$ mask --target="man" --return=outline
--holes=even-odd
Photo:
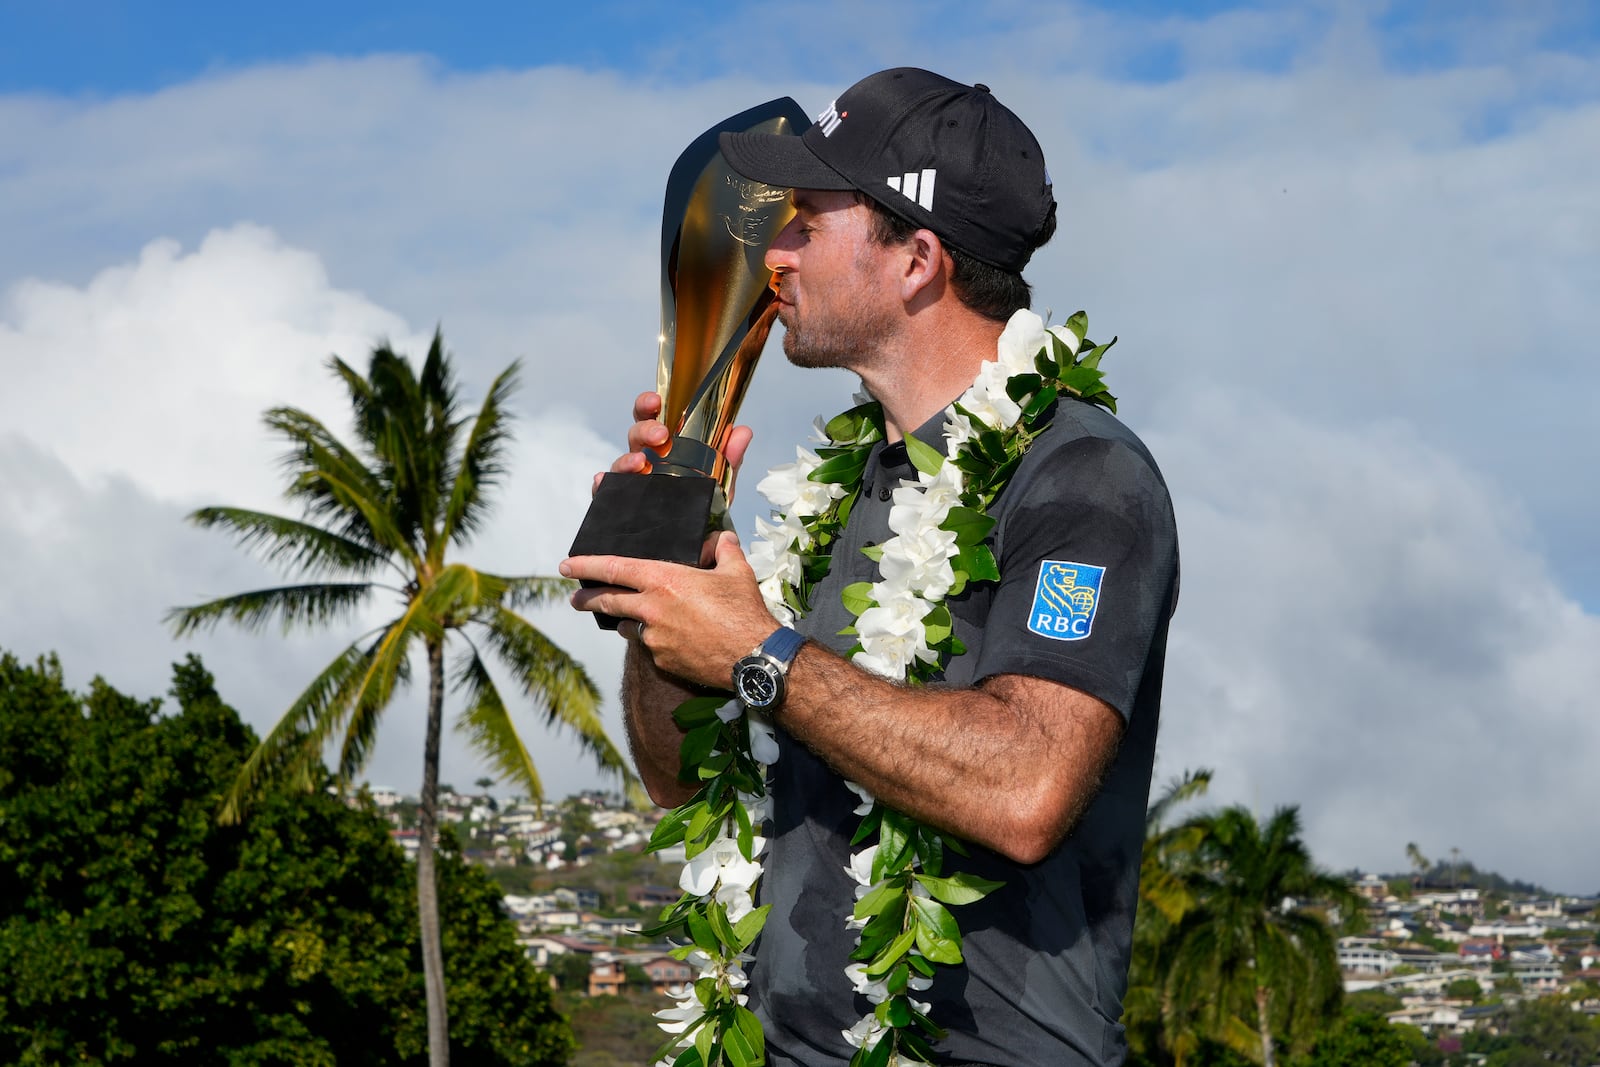
[[[725,133],[721,148],[734,169],[753,180],[792,188],[796,216],[775,241],[765,261],[778,275],[785,351],[794,364],[850,369],[883,405],[889,440],[875,449],[831,567],[795,637],[776,631],[735,536],[721,534],[708,569],[609,557],[570,558],[561,572],[603,584],[575,595],[575,607],[618,615],[629,640],[623,691],[629,737],[641,775],[657,803],[681,804],[691,791],[677,780],[680,734],[669,714],[696,687],[729,688],[732,666],[760,645],[787,663],[776,720],[782,753],[772,770],[773,816],[762,899],[772,905],[752,971],[751,1002],[764,1022],[772,1064],[846,1064],[853,1051],[840,1034],[867,1010],[842,975],[854,940],[844,926],[854,883],[844,869],[857,819],[847,778],[888,804],[976,845],[961,868],[1007,884],[984,900],[958,909],[967,963],[943,971],[927,996],[949,1036],[938,1048],[951,1064],[1107,1065],[1126,1057],[1120,1025],[1169,617],[1177,591],[1176,541],[1167,490],[1144,445],[1102,408],[1065,398],[990,511],[1000,582],[977,584],[947,601],[966,649],[936,686],[909,688],[866,673],[840,656],[851,644],[840,589],[878,574],[862,548],[887,539],[890,490],[914,474],[902,439],[909,433],[943,451],[943,410],[973,384],[1013,311],[1030,301],[1019,271],[1055,228],[1055,202],[1037,140],[988,90],[906,67],[873,75],[845,91],[801,138]],[[1097,598],[1059,630],[1035,598],[1065,573],[1098,576]],[[668,444],[656,395],[644,395],[616,472],[647,470],[641,448]],[[727,449],[736,465],[750,438],[741,427]]]

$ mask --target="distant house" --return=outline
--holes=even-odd
[[[587,991],[589,996],[615,995],[619,993],[625,984],[625,978],[622,962],[615,960],[597,960],[591,964]]]
[[[1348,976],[1380,976],[1390,974],[1399,964],[1399,957],[1379,938],[1343,937],[1337,941],[1337,955],[1339,967]]]
[[[658,885],[631,886],[628,892],[628,899],[642,907],[659,909],[674,906],[683,895],[678,888]]]
[[[687,963],[676,959],[668,955],[654,955],[639,960],[637,965],[650,976],[652,990],[657,993],[664,994],[675,988],[680,988],[691,984],[696,977],[694,969]]]
[[[1381,876],[1374,874],[1363,874],[1352,883],[1352,888],[1359,896],[1374,902],[1382,902],[1389,894],[1388,884]]]
[[[1463,959],[1482,958],[1497,961],[1504,958],[1505,952],[1503,945],[1497,940],[1480,938],[1474,939],[1469,938],[1461,943],[1458,949],[1459,954]]]

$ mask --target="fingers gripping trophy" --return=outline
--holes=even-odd
[[[717,137],[726,131],[800,134],[810,123],[793,99],[783,97],[732,116],[695,139],[682,153],[669,174],[663,212],[661,294],[662,317],[656,387],[663,401],[660,419],[672,433],[665,453],[647,449],[648,474],[610,473],[604,475],[571,548],[570,555],[617,555],[698,565],[706,537],[730,526],[727,513],[733,474],[723,450],[777,312],[772,273],[763,263],[766,250],[794,213],[785,189],[745,179],[730,168],[718,150]],[[601,627],[616,629],[617,617],[596,614]]]

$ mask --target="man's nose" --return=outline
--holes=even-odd
[[[769,270],[778,271],[794,270],[795,264],[794,251],[798,244],[799,221],[797,217],[791,219],[780,232],[769,247],[764,256],[764,264]]]

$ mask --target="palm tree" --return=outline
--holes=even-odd
[[[1170,1014],[1164,1005],[1163,977],[1168,971],[1172,933],[1197,901],[1188,877],[1204,831],[1188,822],[1170,826],[1168,820],[1174,809],[1206,792],[1213,772],[1208,768],[1187,771],[1169,784],[1147,810],[1129,982],[1122,1016],[1132,1053],[1148,1062],[1160,1058],[1163,1020]],[[1180,1064],[1195,1045],[1194,1033],[1168,1035],[1168,1045]]]
[[[301,508],[300,519],[230,507],[204,507],[189,517],[196,525],[230,532],[241,546],[303,577],[304,582],[232,595],[168,613],[168,620],[180,636],[227,621],[255,631],[276,620],[286,629],[344,622],[376,596],[388,593],[397,612],[391,620],[357,637],[313,679],[245,763],[223,801],[221,819],[236,822],[271,780],[313,788],[329,741],[340,737],[335,778],[346,786],[366,762],[383,713],[411,678],[412,653],[421,648],[428,681],[417,875],[431,1065],[448,1063],[448,1027],[434,860],[441,720],[447,684],[463,697],[455,725],[500,778],[521,783],[536,802],[544,796],[538,772],[484,659],[491,652],[551,724],[569,728],[605,770],[629,779],[625,762],[602,729],[597,688],[582,667],[518,612],[564,595],[570,586],[560,578],[499,576],[447,559],[447,550],[467,543],[487,517],[488,495],[503,477],[510,430],[505,405],[518,380],[515,362],[495,379],[475,418],[464,417],[448,354],[437,331],[418,376],[408,360],[383,344],[373,350],[365,377],[335,356],[327,364],[346,387],[355,418],[353,448],[309,414],[289,406],[268,410],[264,422],[290,446],[282,459],[289,481],[285,496]],[[444,651],[453,639],[459,647],[447,675]]]
[[[1324,915],[1310,906],[1316,903],[1337,907],[1346,918],[1357,913],[1358,901],[1343,880],[1316,867],[1301,839],[1297,806],[1279,808],[1263,826],[1248,809],[1236,806],[1196,817],[1185,824],[1201,832],[1187,880],[1195,901],[1174,929],[1164,994],[1169,1034],[1180,1035],[1191,1030],[1269,1067],[1274,1065],[1276,1036],[1287,1035],[1291,1045],[1302,1051],[1319,1027],[1337,1013],[1342,992],[1335,935]]]

